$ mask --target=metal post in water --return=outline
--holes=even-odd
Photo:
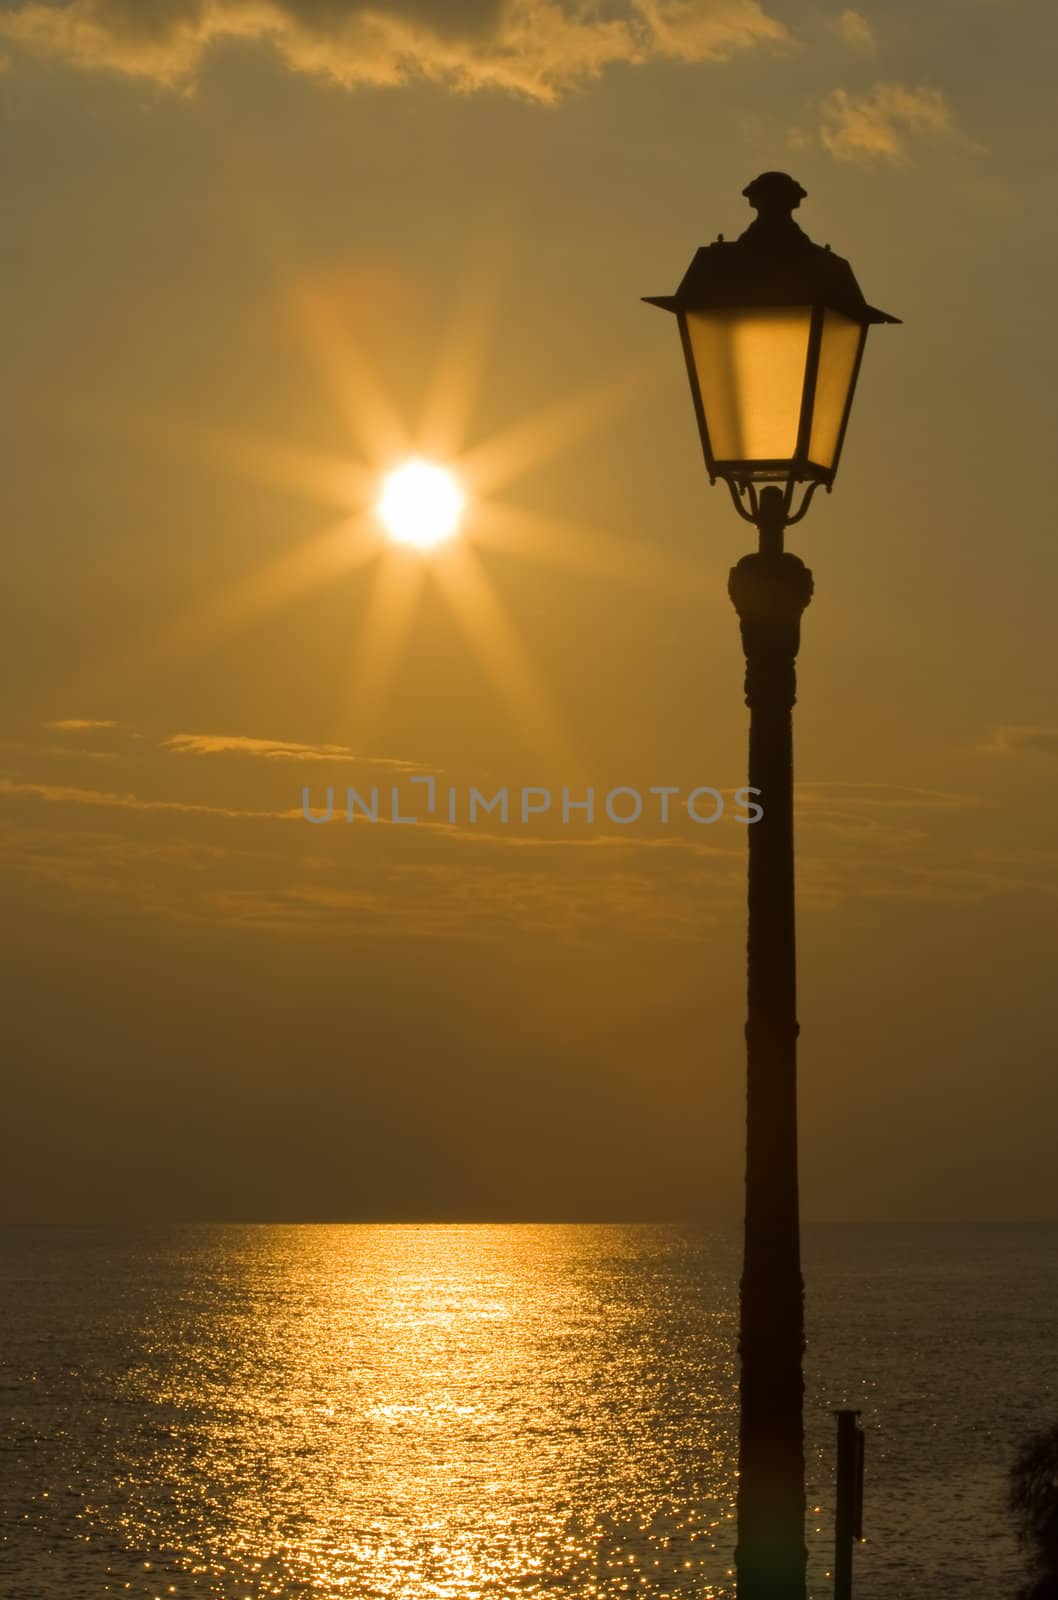
[[[834,1412],[837,1419],[837,1477],[835,1545],[834,1600],[852,1600],[852,1548],[854,1540],[862,1540],[863,1477],[864,1469],[864,1432],[856,1423],[860,1411],[852,1409],[841,1409]]]

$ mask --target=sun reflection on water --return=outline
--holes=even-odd
[[[720,1600],[733,1594],[735,1390],[733,1367],[738,1244],[692,1227],[170,1227],[0,1229],[0,1592],[9,1600],[98,1600],[105,1596],[200,1596],[215,1600],[618,1599]],[[857,1552],[857,1592],[866,1600],[906,1593],[958,1600],[989,1570],[993,1592],[1015,1592],[1022,1560],[1003,1510],[1007,1463],[1054,1374],[1053,1310],[1058,1279],[1055,1227],[1044,1225],[807,1228],[805,1262],[811,1337],[806,1368],[809,1596],[831,1593],[834,1404],[859,1404],[868,1433],[869,1540]]]
[[[86,1371],[88,1407],[61,1449],[67,1494],[80,1495],[75,1524],[85,1588],[63,1584],[63,1594],[211,1595],[224,1600],[352,1595],[381,1600],[472,1600],[494,1596],[723,1595],[729,1561],[734,1423],[730,1295],[702,1293],[701,1256],[677,1230],[483,1226],[170,1229],[141,1277],[116,1301],[114,1326],[98,1332]]]

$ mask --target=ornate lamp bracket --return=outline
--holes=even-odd
[[[783,531],[803,519],[819,484],[818,480],[812,480],[805,485],[799,508],[791,514],[795,486],[792,479],[783,490],[774,485],[765,486],[759,494],[754,483],[748,480],[739,481],[725,477],[735,510],[742,519],[757,527],[761,537],[761,549],[774,544],[776,537],[781,550]]]
[[[790,526],[800,521],[807,512],[813,496],[819,485],[819,480],[812,480],[805,487],[800,506],[794,515],[789,513],[789,508],[792,501],[793,489],[792,483],[788,486],[786,498],[786,526]],[[828,483],[826,492],[830,493],[830,487]]]
[[[755,525],[758,523],[759,511],[759,501],[754,484],[746,481],[736,484],[732,479],[725,477],[724,481],[728,488],[736,511],[741,518]]]

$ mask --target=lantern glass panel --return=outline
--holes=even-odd
[[[791,460],[796,452],[804,389],[812,311],[808,307],[746,308],[687,312],[687,325],[712,454],[715,461],[762,461]]]
[[[822,333],[808,454],[808,460],[829,473],[834,466],[859,350],[865,330],[860,323],[828,308],[823,311]]]

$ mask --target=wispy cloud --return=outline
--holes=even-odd
[[[989,753],[996,754],[1017,753],[1027,751],[1058,756],[1058,728],[1034,725],[1005,725],[994,728],[990,739],[982,748]]]
[[[457,869],[442,878],[434,873],[423,874],[417,884],[392,875],[370,886],[293,882],[285,886],[226,887],[207,893],[189,913],[194,920],[217,921],[278,932],[397,939],[404,943],[410,938],[492,940],[500,929],[570,941],[601,931],[681,938],[717,920],[716,902],[704,883],[675,886],[645,875],[610,874],[603,883],[583,878],[560,879],[491,870],[486,874]]]
[[[877,54],[877,41],[872,26],[862,14],[852,9],[846,9],[832,22],[832,30],[853,53],[866,57]]]
[[[419,80],[442,84],[458,92],[497,88],[547,104],[619,63],[636,65],[667,59],[694,62],[725,59],[748,48],[786,38],[785,26],[766,14],[757,0],[555,0],[394,0],[382,6],[359,0],[133,0],[68,0],[61,6],[39,0],[22,0],[0,13],[0,39],[34,54],[57,59],[82,69],[107,71],[179,89],[190,88],[211,49],[227,41],[254,42],[272,51],[290,70],[349,87],[395,87]]]
[[[1041,871],[1039,863],[1009,851],[1001,862],[988,853],[975,851],[963,861],[935,863],[924,857],[916,859],[884,858],[877,851],[839,860],[807,855],[798,868],[799,894],[806,908],[831,911],[852,900],[910,900],[949,906],[977,905],[1002,896],[1040,895],[1049,898],[1058,897],[1058,873]]]
[[[650,933],[663,937],[690,935],[741,903],[743,857],[734,851],[726,861],[703,859],[708,852],[683,850],[679,857],[621,838],[589,842],[592,848],[571,850],[541,839],[537,851],[507,853],[502,838],[449,831],[449,849],[438,855],[436,826],[339,831],[310,838],[303,826],[272,833],[205,826],[234,817],[291,822],[291,814],[243,813],[211,806],[145,801],[127,795],[0,781],[0,800],[34,799],[54,805],[54,823],[40,810],[12,819],[0,808],[0,871],[49,884],[67,896],[98,897],[181,922],[359,940],[382,937],[491,939],[500,928],[573,940],[590,931]],[[67,810],[70,805],[97,810],[100,820],[79,826]]]
[[[220,818],[266,818],[273,819],[293,817],[301,814],[293,810],[287,812],[233,808],[173,800],[141,798],[132,793],[119,793],[86,788],[79,786],[24,781],[0,776],[0,796],[28,798],[51,804],[64,804],[106,809],[210,816]]]
[[[979,807],[982,803],[978,796],[948,791],[934,790],[921,787],[880,783],[837,781],[806,781],[798,785],[796,795],[798,807],[812,810],[829,809],[838,804],[863,810],[930,810],[959,811]]]
[[[874,161],[907,162],[910,158],[911,138],[922,135],[953,135],[956,130],[954,115],[942,91],[928,86],[912,87],[892,82],[881,82],[874,85],[868,92],[857,95],[840,88],[833,90],[819,107],[818,139],[831,156],[840,161],[869,163]]]
[[[420,763],[392,758],[360,755],[348,747],[336,744],[312,744],[239,735],[177,733],[162,740],[163,748],[176,753],[196,756],[227,755],[247,756],[270,761],[311,761],[332,763],[351,762],[399,771],[425,770]]]
[[[311,830],[315,849],[341,850],[341,841],[381,832],[398,838],[411,847],[417,838],[446,840],[455,849],[469,845],[475,857],[495,852],[523,851],[557,860],[571,852],[588,856],[633,857],[673,852],[691,858],[742,864],[742,849],[733,845],[716,845],[697,838],[677,835],[590,833],[583,834],[518,832],[493,826],[463,827],[417,815],[412,836],[382,811],[374,823],[361,818],[350,826],[340,803],[330,821]],[[70,806],[188,818],[294,823],[309,837],[304,808],[300,804],[280,809],[251,808],[165,798],[145,797],[132,793],[0,776],[0,800],[28,799],[57,807]]]
[[[499,929],[575,940],[605,932],[695,940],[711,922],[742,916],[746,836],[644,833],[524,834],[513,829],[479,831],[422,818],[416,827],[333,824],[309,829],[298,808],[267,810],[5,777],[0,782],[0,870],[48,882],[67,895],[106,897],[170,919],[280,933],[363,938],[493,938]],[[1012,894],[1058,895],[1055,861],[998,840],[985,851],[952,828],[980,802],[973,796],[884,784],[805,784],[799,811],[801,901],[805,910],[827,913],[856,900],[911,900],[958,907]]]
[[[23,823],[12,824],[0,813],[0,872],[34,881],[47,882],[70,897],[101,897],[167,913],[184,898],[194,898],[207,875],[232,871],[248,854],[208,842],[168,837],[135,838],[107,827],[27,826]]]
[[[116,720],[94,719],[68,718],[46,722],[45,726],[52,730],[62,732],[83,732],[95,730],[115,730],[121,726]]]
[[[286,788],[291,764],[366,761],[347,746],[246,736],[183,732],[145,740],[116,753],[115,779],[106,787],[51,779],[31,770],[0,775],[0,870],[46,882],[67,895],[104,897],[168,919],[279,935],[491,939],[500,930],[574,941],[608,932],[693,940],[716,919],[740,916],[744,898],[746,831],[697,828],[684,817],[670,827],[569,829],[548,816],[531,829],[447,822],[424,812],[425,796],[406,797],[417,826],[393,826],[383,807],[377,827],[361,817],[349,826],[341,802],[329,825],[309,827],[298,802],[303,779]],[[798,785],[799,882],[804,910],[824,914],[855,901],[916,901],[953,907],[1015,894],[1058,895],[1054,861],[1023,858],[1017,842],[998,835],[984,854],[976,816],[986,801],[972,793],[880,782],[805,781]],[[993,731],[989,752],[1058,751],[1058,728],[1009,724]],[[370,757],[391,784],[427,770],[415,761]],[[274,771],[268,783],[272,807],[244,803],[244,779],[264,782],[264,767]],[[207,792],[187,783],[199,770],[210,778]]]

